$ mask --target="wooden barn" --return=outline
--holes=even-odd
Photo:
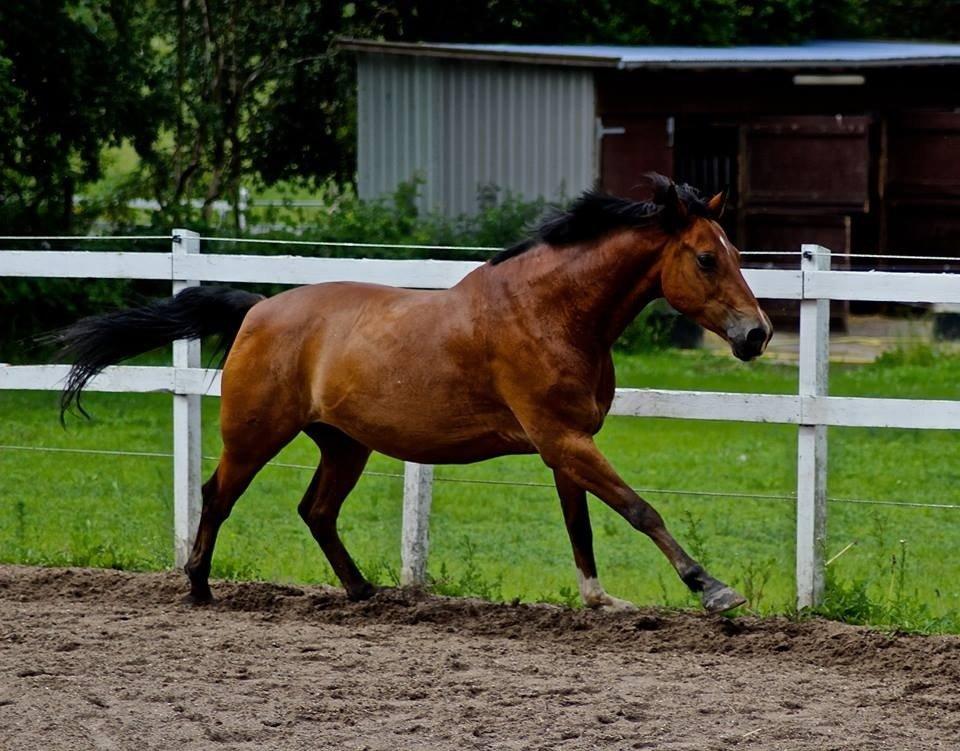
[[[743,249],[793,250],[802,242],[818,242],[841,252],[960,256],[960,45],[880,42],[813,42],[797,46],[721,48],[417,44],[343,39],[341,47],[356,53],[358,68],[358,177],[361,196],[380,197],[416,175],[423,177],[422,208],[452,214],[472,212],[492,194],[482,188],[493,185],[523,196],[566,197],[597,183],[613,193],[632,195],[644,171],[656,170],[708,190],[731,189],[727,230]]]

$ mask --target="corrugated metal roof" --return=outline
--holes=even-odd
[[[940,43],[867,41],[815,41],[788,46],[699,47],[693,46],[613,46],[539,45],[414,43],[345,39],[339,43],[342,48],[357,51],[483,60],[628,69],[651,68],[732,68],[755,67],[820,68],[852,68],[907,65],[960,64],[960,44]]]

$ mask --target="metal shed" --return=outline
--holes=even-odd
[[[710,190],[733,189],[726,229],[741,246],[757,249],[794,249],[800,241],[819,242],[842,251],[956,255],[960,244],[960,44],[877,42],[813,42],[796,46],[739,48],[422,44],[343,40],[340,46],[358,53],[359,187],[362,197],[382,196],[415,175],[424,177],[422,206],[448,214],[477,211],[482,186],[492,184],[527,198],[570,195],[597,182],[612,192],[630,195],[643,172],[653,169]]]
[[[358,56],[358,181],[360,196],[368,199],[390,193],[401,183],[418,176],[424,179],[421,195],[422,207],[452,215],[477,211],[479,194],[484,186],[496,186],[525,197],[569,195],[590,185],[596,177],[594,146],[594,91],[592,71],[584,69],[571,70],[539,65],[513,65],[367,52]]]

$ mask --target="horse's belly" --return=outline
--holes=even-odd
[[[534,453],[535,449],[519,424],[508,410],[481,408],[461,402],[455,403],[440,400],[418,399],[413,403],[399,404],[386,402],[381,404],[367,400],[346,400],[327,412],[323,421],[334,425],[373,450],[401,460],[432,464],[469,463],[507,454]]]

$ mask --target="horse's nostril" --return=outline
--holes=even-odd
[[[748,344],[759,348],[766,342],[767,336],[766,330],[759,327],[757,327],[752,329],[747,333],[746,340]]]

